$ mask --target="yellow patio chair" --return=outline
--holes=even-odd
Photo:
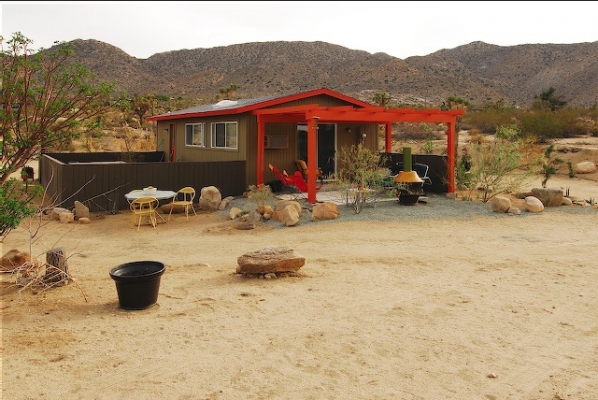
[[[156,217],[157,211],[157,207],[159,206],[159,202],[156,198],[150,197],[142,197],[137,199],[136,199],[130,203],[130,208],[132,212],[132,217],[131,222],[134,226],[135,217],[139,216],[138,229],[139,230],[142,218],[144,217],[148,217],[150,222],[155,230],[157,223]]]
[[[195,190],[190,187],[185,187],[177,192],[177,195],[173,199],[171,209],[169,215],[168,220],[170,220],[172,213],[173,209],[177,206],[183,206],[185,210],[185,213],[187,220],[189,215],[189,207],[195,215],[197,215],[195,210],[193,206],[193,202],[195,195]],[[181,194],[182,196],[182,200],[179,199]]]
[[[144,191],[142,190],[133,190],[128,194],[134,194],[141,193]],[[128,203],[131,204],[133,200],[131,200],[127,198]]]

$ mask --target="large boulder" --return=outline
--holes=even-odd
[[[532,191],[532,196],[540,200],[545,207],[554,207],[561,206],[563,201],[564,193],[563,189],[547,188],[533,188]]]
[[[70,212],[64,212],[60,214],[59,217],[61,223],[73,223],[74,221],[74,213]]]
[[[30,253],[20,251],[16,249],[12,249],[3,256],[0,262],[0,270],[11,270],[22,266],[26,264],[39,265],[39,262],[35,259],[32,260]]]
[[[337,204],[333,202],[327,202],[315,205],[312,210],[312,221],[320,221],[336,219],[339,217],[339,210]]]
[[[80,202],[79,201],[75,201],[74,206],[75,204],[75,218],[79,219],[82,218],[88,218],[90,217],[90,213],[89,208]]]
[[[506,213],[511,207],[511,201],[509,198],[502,196],[495,196],[491,203],[492,209],[493,212],[502,213]]]
[[[260,250],[244,254],[238,258],[238,262],[237,273],[244,274],[261,274],[283,272],[294,272],[300,269],[305,263],[305,258],[298,253],[294,249],[284,246],[279,247],[267,247]]]
[[[284,200],[282,200],[277,202],[276,201],[275,206],[272,215],[272,219],[276,221],[279,221],[279,216],[280,212],[288,206],[292,207],[296,210],[299,215],[301,214],[302,208],[300,204],[298,202],[294,201]]]
[[[543,211],[544,210],[544,206],[542,202],[538,199],[537,198],[532,196],[529,196],[525,198],[525,200],[524,205],[527,212],[539,213]]]
[[[584,161],[586,162],[581,162],[574,165],[574,172],[577,174],[587,174],[594,173],[598,171],[597,167],[595,163],[590,161]]]
[[[50,215],[52,220],[60,220],[60,214],[64,213],[65,212],[69,212],[69,210],[61,207],[54,207]]]
[[[277,217],[279,222],[288,227],[298,225],[300,218],[300,214],[295,207],[291,206],[287,206],[282,210],[278,212]]]
[[[213,186],[208,186],[210,187],[205,187],[201,189],[201,193],[199,201],[199,206],[202,210],[209,211],[216,211],[218,210],[222,200],[222,197],[220,192],[217,188]]]

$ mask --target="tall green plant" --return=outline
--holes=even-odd
[[[554,144],[547,147],[543,155],[541,162],[542,163],[540,172],[544,177],[542,181],[542,187],[546,187],[548,181],[557,171],[559,167],[564,161],[561,159],[553,155],[555,148]]]
[[[338,182],[342,189],[347,193],[351,193],[351,200],[355,213],[360,213],[364,204],[374,201],[378,198],[378,192],[383,189],[384,183],[384,178],[390,175],[389,170],[381,167],[386,161],[386,156],[380,154],[372,151],[360,144],[349,148],[342,148],[338,158],[341,166],[338,176]]]
[[[535,174],[537,161],[528,158],[527,153],[524,149],[525,144],[519,141],[513,141],[498,139],[494,142],[472,145],[469,151],[470,165],[467,187],[469,191],[467,198],[471,199],[474,190],[479,189],[482,193],[482,200],[484,204],[497,195],[516,190],[533,178]]]

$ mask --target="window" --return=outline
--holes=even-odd
[[[186,131],[185,138],[186,136],[185,142],[186,146],[205,147],[205,143],[204,124],[202,123],[198,123],[196,124],[186,124]]]
[[[237,122],[219,122],[217,123],[212,123],[212,139],[211,148],[238,149],[238,135]]]

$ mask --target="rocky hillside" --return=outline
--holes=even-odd
[[[147,59],[134,58],[114,46],[94,40],[75,40],[75,61],[82,62],[104,80],[116,80],[120,88],[132,94],[157,93],[175,96],[193,96],[211,100],[221,87],[233,83],[239,86],[238,96],[247,97],[292,92],[310,88],[325,87],[366,99],[374,92],[386,91],[403,101],[437,103],[448,95],[461,95],[477,102],[502,99],[523,104],[530,103],[534,95],[551,86],[555,87],[576,105],[592,105],[598,101],[598,42],[567,45],[530,45],[503,47],[476,42],[450,50],[442,50],[424,57],[413,57],[403,60],[381,53],[372,54],[322,42],[276,42],[252,43],[205,49],[179,50],[156,54]]]

